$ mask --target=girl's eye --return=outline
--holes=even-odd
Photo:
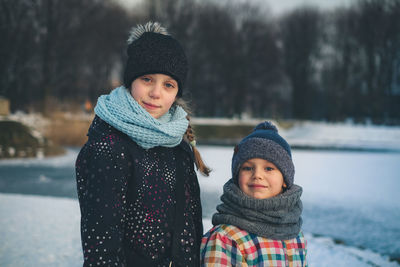
[[[175,85],[171,83],[167,83],[164,85],[168,88],[175,88]]]
[[[150,78],[146,77],[142,77],[141,79],[145,82],[149,82],[152,80]]]
[[[248,166],[243,166],[241,169],[241,170],[246,171],[251,171],[252,169],[252,167]]]
[[[274,168],[270,167],[266,167],[265,170],[270,171],[274,170]]]

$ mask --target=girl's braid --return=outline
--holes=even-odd
[[[188,127],[185,133],[185,137],[190,144],[192,148],[194,154],[195,162],[197,168],[203,175],[208,176],[211,171],[211,169],[205,165],[204,161],[203,161],[199,152],[197,148],[196,147],[196,143],[195,134],[193,129],[190,123],[190,118],[191,117],[187,116],[189,123]]]

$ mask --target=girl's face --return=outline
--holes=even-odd
[[[254,198],[259,199],[264,199],[273,197],[281,193],[283,189],[286,185],[284,182],[283,176],[279,169],[272,163],[264,159],[258,158],[252,158],[243,163],[239,170],[238,181],[240,189],[247,195]]]
[[[152,117],[157,119],[164,115],[170,108],[174,102],[176,98],[178,91],[178,82],[171,77],[167,75],[161,74],[147,74],[137,78],[132,82],[131,87],[131,94],[138,104],[144,108]]]

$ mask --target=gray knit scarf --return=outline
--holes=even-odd
[[[302,223],[301,213],[302,211],[302,203],[300,199],[302,192],[302,188],[297,185],[292,185],[292,187],[284,192],[274,197],[266,199],[256,199],[245,195],[231,178],[224,186],[221,198],[223,203],[217,206],[217,213],[213,214],[212,221],[213,225],[224,224],[231,224],[256,235],[271,239],[284,240],[295,238],[299,234]]]

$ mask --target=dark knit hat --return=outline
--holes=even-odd
[[[168,35],[166,29],[156,22],[148,22],[147,24],[134,27],[131,32],[128,42],[128,46],[127,50],[128,58],[124,73],[124,84],[126,88],[130,87],[132,82],[138,77],[147,74],[161,73],[170,76],[176,80],[178,84],[178,96],[182,96],[183,89],[188,70],[188,62],[184,50],[178,41],[172,37]]]
[[[292,159],[290,146],[278,133],[278,129],[270,122],[266,121],[256,126],[253,132],[247,136],[235,147],[235,151],[232,158],[232,177],[237,184],[238,180],[238,176],[241,165],[250,158],[261,158],[269,161],[275,164],[282,174],[288,189],[293,185],[295,169]]]

